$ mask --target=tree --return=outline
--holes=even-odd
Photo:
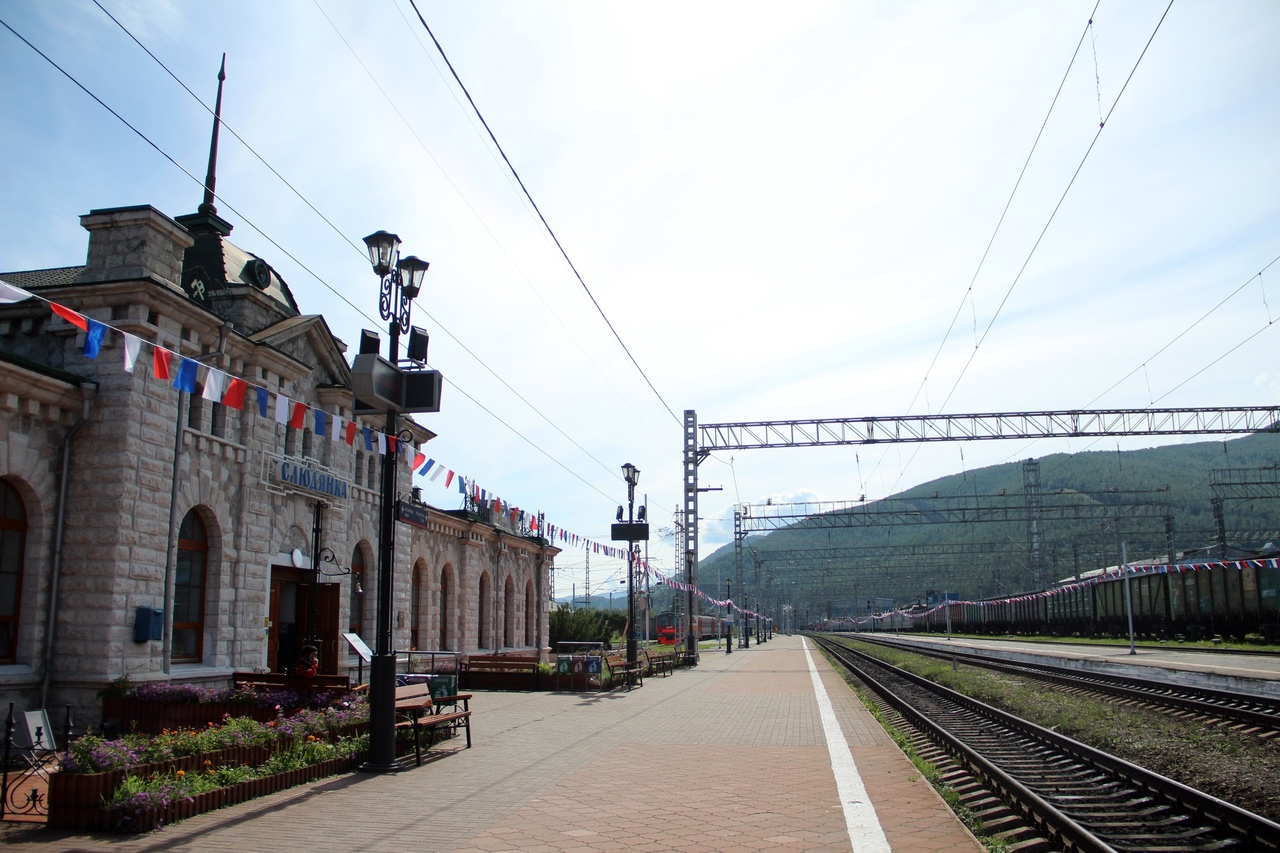
[[[549,620],[549,641],[552,648],[556,648],[557,642],[599,642],[609,645],[615,635],[620,634],[625,627],[626,614],[602,611],[591,608],[571,609],[568,604],[561,603],[551,612]]]

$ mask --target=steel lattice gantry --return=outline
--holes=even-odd
[[[741,534],[799,526],[815,529],[884,526],[889,525],[932,523],[1025,522],[1033,517],[1045,521],[1137,519],[1164,519],[1170,514],[1167,498],[1152,500],[1152,495],[1167,495],[1164,491],[1106,493],[1114,502],[1107,503],[1043,500],[1038,507],[1028,507],[1022,494],[896,499],[882,499],[872,504],[812,512],[811,507],[827,505],[832,502],[765,505],[747,505],[741,519]],[[1084,493],[1072,493],[1084,498],[1091,497]],[[740,531],[735,519],[735,535]]]
[[[742,588],[743,544],[750,532],[802,529],[872,528],[915,524],[1090,521],[1114,523],[1117,535],[1122,520],[1141,526],[1145,522],[1162,522],[1166,551],[1174,553],[1172,518],[1167,489],[1152,491],[1110,491],[1093,494],[1074,492],[1053,492],[1047,504],[1042,493],[1031,503],[1025,494],[962,495],[879,500],[869,505],[850,501],[743,504],[734,510],[734,548],[739,587]],[[872,553],[890,554],[904,546],[846,546],[803,550],[819,559],[870,558]],[[936,555],[931,547],[910,546],[904,556]],[[1044,568],[1037,561],[1027,566],[1033,577],[1040,577]]]
[[[1231,499],[1238,500],[1273,499],[1280,498],[1280,469],[1276,466],[1261,468],[1212,469],[1210,473],[1211,479],[1210,485],[1213,496],[1221,500]]]
[[[772,448],[1050,438],[1060,437],[1157,436],[1208,434],[1238,434],[1277,430],[1280,406],[1254,407],[1081,410],[945,415],[925,415],[748,422],[698,425],[695,410],[685,410],[683,439],[686,582],[696,584],[698,553],[698,465],[713,451]],[[687,613],[695,613],[695,596],[690,590]]]
[[[1280,406],[1231,408],[1083,410],[977,414],[901,416],[705,424],[698,428],[701,451],[897,443],[913,443],[1102,436],[1216,434],[1240,434],[1275,429],[1280,416]]]

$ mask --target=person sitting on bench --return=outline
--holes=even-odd
[[[309,678],[316,676],[319,668],[318,655],[318,651],[316,647],[312,645],[307,645],[303,647],[302,656],[297,663],[295,669],[295,675]]]

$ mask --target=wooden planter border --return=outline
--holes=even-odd
[[[270,794],[325,777],[354,770],[365,760],[365,753],[359,753],[351,757],[339,758],[265,777],[249,780],[172,803],[165,807],[132,814],[103,808],[100,793],[95,805],[88,805],[85,799],[75,806],[67,804],[57,810],[59,821],[55,822],[53,784],[50,791],[50,828],[98,831],[147,832],[165,824]],[[63,776],[73,781],[66,785],[62,797],[92,797],[96,792],[95,777],[117,776],[123,778],[123,771],[105,774],[54,774],[53,780]]]
[[[48,824],[50,828],[96,830],[109,830],[112,813],[102,808],[102,804],[122,782],[127,772],[136,775],[164,774],[179,771],[200,773],[208,760],[213,768],[225,766],[256,766],[266,762],[278,751],[288,748],[289,742],[283,739],[275,744],[267,746],[242,746],[133,766],[128,769],[95,773],[57,772],[50,775],[48,800],[49,806]],[[368,725],[360,722],[334,732],[334,736],[354,736],[363,733]]]

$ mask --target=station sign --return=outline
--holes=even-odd
[[[396,520],[426,529],[429,527],[429,515],[425,507],[420,506],[402,501],[396,501]]]
[[[349,482],[322,469],[301,463],[296,459],[269,455],[269,480],[273,485],[344,500],[348,498],[349,490]]]

